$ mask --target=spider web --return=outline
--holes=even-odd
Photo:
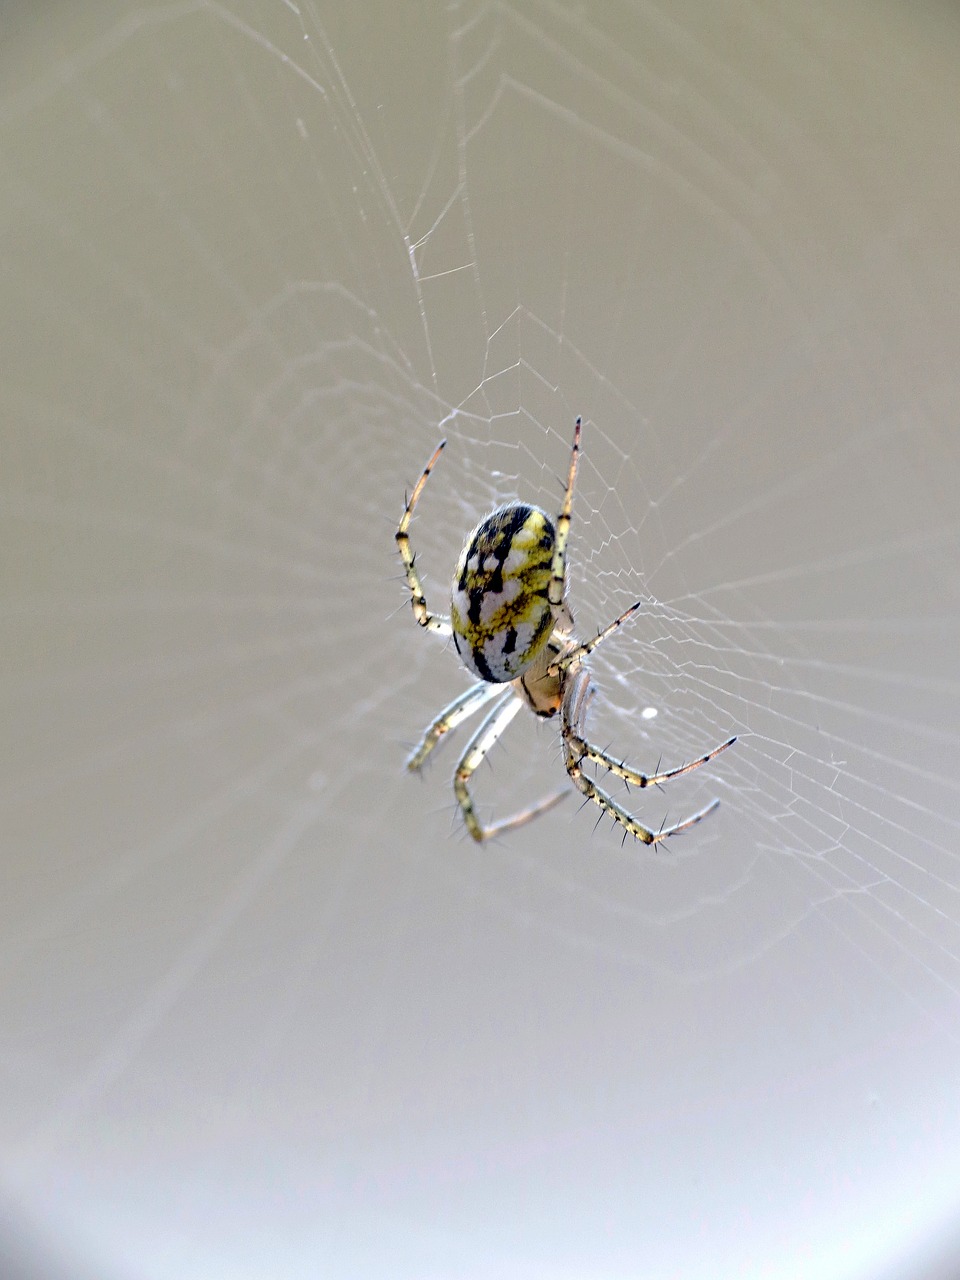
[[[4,734],[0,1173],[19,1214],[114,1275],[836,1276],[916,1275],[956,1206],[960,908],[957,284],[956,28],[948,19],[761,5],[608,6],[602,17],[565,5],[318,5],[194,2],[50,7],[44,26],[11,8],[0,111],[5,368],[0,465]],[[625,801],[654,827],[721,798],[718,814],[652,856],[572,802],[487,849],[464,840],[449,784],[457,752],[445,744],[421,784],[402,773],[404,750],[466,680],[451,650],[413,628],[392,541],[403,498],[442,434],[450,441],[418,508],[411,535],[432,607],[445,610],[454,558],[479,515],[515,495],[557,510],[577,413],[586,424],[570,549],[570,599],[583,636],[641,599],[642,610],[593,656],[592,738],[642,770],[678,764],[738,733],[737,746],[692,776]],[[555,726],[519,718],[476,779],[481,815],[500,816],[552,790],[564,776]]]

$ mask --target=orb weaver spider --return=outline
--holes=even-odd
[[[640,789],[668,782],[706,764],[737,741],[735,736],[688,764],[651,774],[640,773],[590,743],[585,736],[585,715],[594,692],[585,663],[589,655],[641,607],[638,601],[590,640],[580,643],[573,635],[573,618],[565,599],[567,546],[580,449],[581,419],[577,417],[565,495],[555,526],[542,509],[516,500],[498,508],[475,527],[461,553],[453,577],[450,619],[429,611],[409,540],[409,527],[418,501],[447,441],[440,442],[406,501],[395,537],[404,566],[415,620],[421,627],[452,638],[463,665],[480,679],[439,712],[406,762],[409,769],[418,772],[442,737],[488,703],[494,703],[463,751],[453,777],[454,792],[470,835],[479,842],[526,824],[570,794],[566,788],[509,817],[484,827],[478,818],[468,784],[473,773],[524,704],[542,719],[559,714],[564,765],[575,787],[635,838],[650,846],[694,826],[717,809],[719,799],[675,825],[653,829],[643,825],[582,769],[586,759]]]

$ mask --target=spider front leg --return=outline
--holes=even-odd
[[[564,722],[564,740],[567,748],[579,760],[586,758],[625,780],[628,784],[641,789],[667,782],[692,771],[711,761],[737,741],[735,735],[700,757],[674,768],[647,774],[634,770],[605,751],[593,746],[583,735],[586,711],[595,691],[586,669],[581,668],[569,678]],[[604,631],[593,644],[606,636]],[[619,619],[613,626],[619,625]]]
[[[441,615],[432,614],[428,610],[421,581],[415,566],[415,554],[411,551],[408,529],[418,500],[433,468],[446,444],[445,439],[440,442],[426,466],[406,503],[395,535],[397,546],[405,567],[406,578],[411,594],[411,601],[415,620],[421,626],[447,636],[453,634],[449,620]]]
[[[426,730],[419,744],[407,759],[407,768],[412,771],[419,771],[434,748],[443,736],[455,728],[488,701],[503,694],[503,685],[478,682],[470,687],[448,704]]]
[[[719,807],[720,801],[716,799],[703,809],[680,823],[654,831],[641,823],[620,805],[603,789],[581,771],[579,763],[574,756],[565,753],[565,761],[568,773],[577,788],[588,798],[604,810],[631,835],[645,844],[652,846],[669,837],[692,827],[714,812]]]
[[[629,784],[640,789],[660,784],[672,780],[696,769],[709,762],[736,742],[737,736],[732,737],[700,757],[675,768],[650,774],[644,774],[630,768],[623,761],[618,761],[607,753],[593,746],[585,739],[571,733],[570,740],[571,748],[578,754],[580,759],[588,759],[623,779]]]
[[[611,815],[626,831],[645,844],[652,845],[696,825],[719,807],[718,799],[679,823],[654,831],[638,821],[590,777],[582,772],[581,764],[584,758],[606,768],[629,783],[641,788],[676,778],[708,762],[734,743],[735,736],[698,759],[674,769],[647,775],[635,771],[589,743],[582,734],[585,711],[593,692],[588,672],[581,668],[568,676],[561,709],[561,728],[565,766],[573,782],[585,796]]]
[[[478,843],[523,825],[555,806],[569,794],[566,790],[557,792],[535,805],[488,826],[483,826],[477,816],[468,785],[469,779],[492,747],[524,705],[511,687],[485,718],[467,745],[454,774],[454,791],[470,835]],[[494,686],[499,692],[503,686]]]

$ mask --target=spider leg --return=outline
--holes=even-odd
[[[406,578],[411,594],[411,601],[415,619],[420,626],[447,636],[453,634],[449,620],[441,615],[433,614],[428,610],[421,581],[415,565],[416,556],[411,550],[408,530],[417,503],[432,470],[446,444],[446,440],[441,440],[426,466],[407,501],[395,535],[397,546],[405,567]]]
[[[468,785],[469,779],[492,747],[501,736],[524,704],[510,687],[484,719],[468,743],[457,767],[454,777],[454,790],[468,830],[474,841],[481,842],[523,825],[550,809],[570,793],[566,790],[556,792],[535,805],[488,826],[483,826],[477,816]],[[495,686],[499,693],[503,686]]]
[[[630,768],[607,753],[593,746],[585,739],[571,731],[568,740],[569,747],[581,759],[587,758],[625,780],[628,784],[641,788],[657,785],[681,776],[709,762],[736,742],[736,735],[700,757],[675,768],[650,774],[644,774]]]
[[[582,668],[569,678],[561,707],[561,731],[565,765],[573,783],[585,796],[611,815],[626,831],[645,844],[652,845],[697,824],[717,809],[720,802],[715,800],[698,812],[676,824],[655,831],[641,823],[590,777],[582,772],[581,764],[585,758],[607,768],[633,785],[645,787],[680,776],[705,763],[730,746],[736,739],[732,738],[702,757],[676,769],[645,775],[630,769],[607,753],[592,746],[581,734],[586,708],[593,693],[588,672]]]
[[[669,837],[692,827],[714,812],[719,806],[720,802],[717,798],[701,810],[677,824],[654,831],[638,821],[607,792],[582,772],[577,756],[565,749],[565,762],[568,773],[575,786],[590,800],[597,804],[624,828],[625,832],[646,844],[652,846]]]
[[[586,657],[611,635],[641,607],[642,601],[637,601],[616,619],[604,628],[592,639],[572,646],[552,663],[548,669],[548,674],[557,675],[575,665],[583,662]]]
[[[444,735],[455,728],[489,700],[503,693],[503,685],[479,682],[467,689],[445,707],[426,730],[419,744],[407,759],[406,766],[410,771],[419,771],[430,754]]]
[[[566,490],[562,507],[556,523],[556,536],[548,594],[549,603],[555,608],[559,608],[563,602],[565,585],[566,550],[570,527],[573,495],[579,458],[582,419],[578,416],[575,423],[575,429]]]

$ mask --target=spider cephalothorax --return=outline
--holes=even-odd
[[[516,827],[552,807],[569,792],[561,791],[519,813],[485,828],[477,817],[468,786],[471,775],[523,705],[546,718],[560,712],[564,762],[570,779],[585,796],[611,815],[629,834],[650,845],[699,822],[717,807],[719,800],[677,824],[654,831],[640,823],[581,768],[586,759],[640,788],[671,780],[711,760],[737,740],[733,737],[704,755],[677,768],[644,776],[589,743],[583,731],[592,689],[584,662],[590,653],[640,607],[637,602],[590,641],[579,643],[573,636],[573,620],[565,601],[566,555],[582,428],[577,418],[564,501],[555,525],[541,508],[517,501],[503,505],[475,526],[459,558],[453,580],[450,619],[429,613],[409,540],[409,527],[416,504],[446,441],[440,442],[407,501],[396,534],[417,623],[426,628],[452,637],[463,664],[480,679],[440,713],[408,760],[408,767],[417,771],[442,737],[487,702],[496,701],[466,747],[454,774],[454,790],[469,832],[477,842]]]

